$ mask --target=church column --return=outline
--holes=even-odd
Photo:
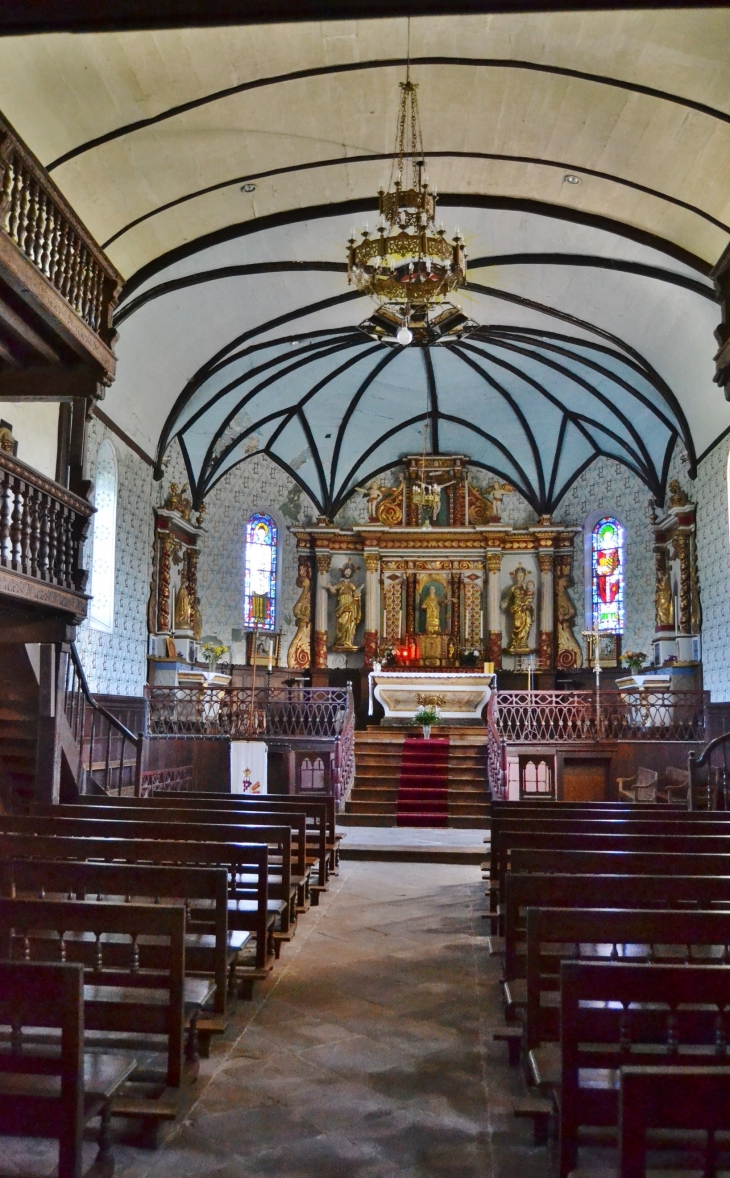
[[[539,647],[539,664],[542,669],[552,668],[553,663],[554,598],[553,581],[553,550],[538,552],[538,561],[540,573]]]
[[[502,552],[488,552],[486,558],[488,578],[487,583],[487,623],[488,627],[487,658],[494,664],[495,670],[501,666],[502,646],[501,618],[500,609],[500,577],[502,562]]]
[[[364,661],[366,666],[371,666],[378,655],[379,641],[380,595],[380,580],[379,576],[380,562],[378,553],[370,551],[364,553],[364,559],[366,574],[365,599]]]
[[[408,572],[406,579],[407,583],[406,592],[406,633],[411,639],[416,632],[416,574],[413,572]]]
[[[322,669],[327,667],[327,637],[328,615],[328,596],[325,584],[325,578],[330,568],[332,556],[330,552],[317,552],[317,582],[315,612],[314,651],[314,668]]]

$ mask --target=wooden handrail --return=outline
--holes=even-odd
[[[95,700],[89,688],[75,642],[71,642],[70,647],[71,659],[80,683],[83,694],[88,706],[104,717],[120,734],[136,748],[142,739],[142,735],[135,735],[110,712]]]
[[[107,347],[111,346],[115,333],[112,324],[112,314],[123,279],[93,238],[37,159],[6,120],[0,117],[0,231],[6,234]]]

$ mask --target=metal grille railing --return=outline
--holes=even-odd
[[[150,735],[228,735],[235,739],[274,737],[318,737],[332,739],[341,736],[352,710],[352,694],[349,688],[262,687],[258,688],[160,687],[155,686],[147,689]]]
[[[567,741],[593,741],[601,739],[629,741],[703,741],[705,734],[705,716],[709,694],[699,691],[636,690],[601,692],[597,711],[595,693],[576,691],[500,691],[497,696],[494,721],[499,734],[509,743],[557,743]]]

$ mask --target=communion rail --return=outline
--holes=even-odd
[[[635,690],[601,691],[598,709],[595,692],[584,691],[498,691],[494,713],[494,725],[500,737],[508,743],[550,743],[605,740],[636,741],[682,741],[703,742],[706,730],[706,708],[710,694],[699,691]]]

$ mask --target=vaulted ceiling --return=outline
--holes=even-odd
[[[387,178],[407,42],[405,19],[0,39],[0,107],[42,161],[127,280],[119,310],[118,375],[104,409],[146,452],[158,456],[178,436],[199,497],[236,463],[263,449],[292,473],[328,515],[366,477],[421,447],[425,422],[433,448],[460,452],[517,485],[537,510],[551,510],[570,481],[599,453],[629,465],[661,499],[669,458],[678,439],[693,463],[730,424],[730,407],[712,381],[718,308],[709,272],[730,239],[730,12],[723,9],[422,17],[411,21],[411,57],[419,94],[429,176],[448,229],[460,227],[469,256],[468,285],[457,300],[482,329],[461,344],[395,351],[355,331],[371,304],[348,287],[343,259],[350,227],[374,216],[376,190]]]

